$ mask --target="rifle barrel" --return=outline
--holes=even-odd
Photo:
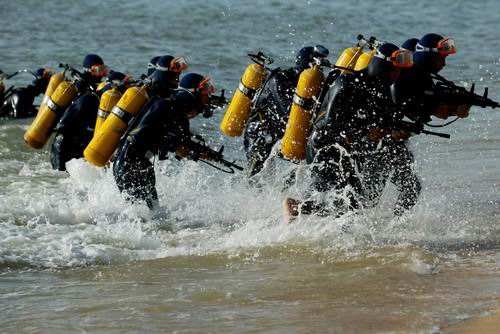
[[[450,134],[441,133],[427,130],[422,130],[421,133],[429,135],[432,135],[440,137],[449,139],[451,137]]]

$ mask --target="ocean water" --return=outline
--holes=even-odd
[[[496,110],[473,107],[470,116],[442,130],[451,134],[450,140],[422,135],[411,139],[423,190],[417,207],[405,217],[395,219],[390,212],[397,192],[390,184],[379,207],[339,218],[306,216],[289,225],[282,223],[282,179],[296,166],[276,159],[265,168],[260,189],[247,185],[243,173],[225,174],[197,162],[169,160],[155,163],[161,210],[153,215],[144,206],[127,204],[117,190],[110,170],[97,169],[80,160],[70,161],[67,173],[51,171],[48,149],[31,150],[21,139],[31,120],[0,120],[0,333],[161,333],[165,332],[186,333],[444,333],[447,326],[498,306],[500,295],[500,171],[500,113]],[[337,2],[321,1],[134,1],[0,1],[0,68],[5,72],[68,63],[79,67],[85,53],[97,52],[111,68],[139,76],[153,56],[169,53],[187,56],[191,71],[210,75],[219,89],[231,96],[249,59],[245,54],[261,50],[275,58],[276,66],[290,66],[299,47],[319,43],[329,47],[333,62],[345,47],[352,46],[358,33],[396,43],[431,32],[455,37],[460,52],[449,57],[443,75],[468,88],[475,81],[477,90],[489,87],[490,97],[500,101],[500,5],[494,0],[472,2],[460,0],[406,2],[397,0]],[[245,164],[241,138],[225,138],[218,130],[222,110],[214,118],[195,120],[192,130],[209,138],[211,146],[225,145],[226,156]],[[20,75],[8,84],[23,85],[32,79]],[[300,184],[289,191],[295,196],[303,190]],[[306,169],[299,165],[299,176]]]

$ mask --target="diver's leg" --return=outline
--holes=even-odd
[[[155,185],[156,182],[153,165],[146,157],[135,154],[134,150],[129,148],[127,144],[125,148],[121,150],[113,165],[113,172],[116,183],[120,191],[126,194],[126,199],[134,203],[138,201],[145,202],[150,209],[156,208],[158,201],[158,197]]]
[[[406,211],[414,207],[416,204],[421,191],[421,183],[417,174],[416,174],[414,162],[414,156],[406,143],[400,143],[398,147],[397,155],[393,161],[394,167],[394,173],[391,182],[396,185],[400,193],[394,208],[394,214],[398,216],[402,215]]]

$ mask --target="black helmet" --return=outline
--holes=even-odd
[[[310,67],[310,63],[312,62],[314,57],[325,58],[330,54],[328,49],[321,45],[317,45],[313,47],[311,46],[304,47],[299,50],[296,55],[296,64],[295,68],[297,72],[301,72],[305,69]]]
[[[103,92],[113,87],[113,84],[117,86],[120,90],[124,90],[129,87],[128,86],[129,77],[125,74],[121,72],[111,70],[108,76],[105,81],[101,82],[96,88],[96,91],[101,91]]]
[[[111,70],[107,79],[107,81],[111,82],[116,81],[123,81],[127,76],[127,75],[121,72]]]
[[[129,85],[130,78],[128,75],[121,72],[115,71],[110,71],[110,73],[106,81],[107,85],[112,83],[120,85],[123,84],[126,89]]]
[[[433,69],[433,65],[437,58],[444,59],[448,55],[456,53],[456,46],[454,40],[450,38],[445,38],[442,36],[434,33],[430,33],[423,36],[418,42],[415,49],[414,56],[414,61],[419,65],[432,71]]]
[[[161,96],[168,94],[168,90],[172,89],[177,88],[179,81],[179,76],[180,72],[187,68],[187,63],[183,57],[174,57],[170,55],[164,55],[158,59],[155,70],[153,72],[150,77],[152,81],[154,86],[157,90],[157,93]]]
[[[83,62],[83,69],[89,71],[92,66],[95,65],[103,65],[104,63],[102,58],[96,54],[89,54],[85,56]]]
[[[384,43],[377,48],[375,54],[369,64],[367,68],[367,74],[372,77],[385,75],[390,73],[393,69],[393,65],[391,61],[391,57],[395,51],[399,50],[399,47],[391,43]]]
[[[214,111],[214,107],[208,104],[208,98],[205,103],[200,99],[203,97],[208,97],[215,92],[215,88],[210,78],[197,73],[189,73],[184,75],[179,83],[179,87],[191,93],[192,95],[201,105],[198,111],[203,113],[203,117],[208,118],[212,116]]]
[[[414,52],[416,47],[416,44],[420,41],[416,38],[410,38],[401,44],[401,48],[408,50],[412,52]]]
[[[46,91],[50,78],[52,74],[50,70],[46,68],[39,68],[33,73],[35,74],[35,78],[32,82],[32,86],[34,86],[36,96]]]
[[[106,65],[105,66],[103,60],[101,57],[96,54],[89,54],[84,57],[83,64],[83,66],[84,72],[88,72],[93,76],[99,78],[100,78],[104,77],[108,75],[108,69]]]
[[[48,79],[52,75],[49,69],[45,68],[38,68],[35,72],[35,76],[39,79],[44,78]]]
[[[420,39],[416,45],[415,53],[414,58],[415,63],[425,67],[430,67],[436,56],[439,54],[430,50],[437,48],[438,42],[444,38],[442,36],[434,33],[430,33],[425,35]]]
[[[155,56],[157,57],[153,57],[149,62],[147,66],[147,76],[149,76],[153,73],[156,68],[157,63],[161,56]]]
[[[215,88],[210,78],[197,73],[188,73],[182,77],[181,82],[180,80],[179,86],[184,89],[189,91],[195,95],[210,95],[215,92]]]

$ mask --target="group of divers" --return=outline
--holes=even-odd
[[[252,63],[247,67],[219,125],[222,133],[231,137],[243,136],[247,162],[247,176],[250,182],[261,172],[274,147],[279,147],[278,157],[294,162],[306,161],[312,180],[308,192],[317,194],[305,200],[284,197],[283,204],[286,216],[290,218],[303,214],[338,215],[376,206],[388,180],[397,187],[399,194],[393,213],[398,216],[411,209],[416,203],[421,190],[421,184],[414,168],[414,158],[409,146],[409,137],[423,133],[449,138],[447,134],[426,130],[433,116],[440,119],[468,117],[471,105],[496,108],[500,105],[487,97],[487,88],[482,96],[458,86],[438,74],[445,65],[445,58],[457,52],[454,40],[431,32],[418,39],[409,39],[400,46],[359,35],[355,46],[345,49],[334,65],[328,60],[329,50],[321,45],[302,47],[296,55],[295,65],[289,68],[269,68],[274,61],[263,53],[249,54]],[[52,167],[63,172],[69,159],[83,158],[91,164],[100,167],[112,166],[113,174],[118,187],[128,201],[145,203],[152,210],[158,206],[158,197],[155,186],[154,158],[166,159],[171,152],[177,157],[208,162],[230,171],[243,168],[224,159],[222,150],[216,151],[207,146],[202,138],[190,132],[190,119],[200,114],[207,118],[213,115],[214,110],[227,104],[224,94],[216,95],[212,80],[207,76],[196,73],[184,73],[188,66],[184,57],[168,55],[153,57],[148,65],[147,73],[134,80],[122,72],[110,71],[98,55],[90,54],[84,57],[82,72],[66,64],[61,64],[62,72],[54,73],[42,68],[34,72],[23,70],[10,75],[0,72],[0,116],[16,118],[36,116],[23,137],[25,142],[34,149],[41,149],[53,134],[50,154]],[[5,88],[5,80],[24,71],[36,77],[30,86]],[[38,108],[33,105],[35,96],[45,94]],[[293,172],[285,183],[294,182]]]

